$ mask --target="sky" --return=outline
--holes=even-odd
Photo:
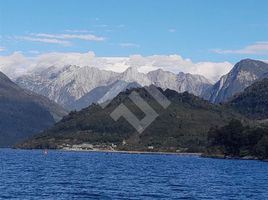
[[[65,53],[65,55],[72,53],[85,54],[92,51],[96,57],[130,57],[134,55],[139,55],[146,58],[157,55],[177,55],[187,62],[189,59],[193,64],[208,63],[225,63],[227,67],[220,72],[224,73],[230,69],[230,65],[235,63],[244,58],[250,58],[264,60],[268,60],[268,0],[262,0],[161,0],[40,0],[0,0],[0,63],[13,62],[6,60],[15,54],[23,56],[27,59],[53,53]]]

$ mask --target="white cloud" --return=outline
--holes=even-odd
[[[27,68],[29,67],[30,62],[28,58],[24,57],[21,53],[22,52],[14,52],[14,53],[8,56],[0,56],[0,70],[11,78],[17,77],[18,76],[27,72]]]
[[[132,47],[136,48],[139,48],[140,46],[140,45],[133,43],[120,43],[120,46],[126,48],[134,48]]]
[[[0,52],[3,51],[5,51],[5,48],[0,46]]]
[[[109,26],[106,24],[98,24],[100,25],[95,25],[95,27],[101,28],[105,28]]]
[[[179,55],[157,55],[145,57],[139,56],[141,55],[137,55],[135,56],[130,56],[130,61],[129,65],[132,66],[136,66],[141,71],[146,72],[161,68],[161,69],[169,71],[176,73],[183,72],[187,73],[203,75],[204,76],[213,82],[217,81],[221,76],[229,72],[233,65],[231,63],[227,62],[200,62],[194,63],[189,59],[185,59],[183,58]]]
[[[229,50],[217,49],[211,50],[214,52],[220,54],[251,54],[260,55],[258,54],[264,55],[268,55],[268,41],[265,41],[261,42],[257,42],[253,44],[252,44],[240,49]]]
[[[35,34],[30,34],[37,37],[49,38],[56,39],[65,39],[63,40],[70,39],[78,39],[92,41],[104,41],[105,39],[104,37],[100,37],[92,34],[55,34],[39,33],[33,33]]]
[[[40,38],[36,37],[24,36],[15,36],[15,39],[30,41],[35,42],[47,43],[54,44],[58,44],[62,45],[67,46],[71,44],[69,41],[56,39],[54,38]]]
[[[212,62],[198,62],[197,64],[196,62],[189,72],[190,73],[195,74],[199,74],[204,76],[211,80],[213,82],[214,82],[218,81],[221,76],[227,74],[232,68],[233,66],[234,65],[228,62],[220,62],[216,63]]]
[[[39,33],[34,33],[24,36],[15,36],[13,39],[30,41],[35,42],[47,43],[52,44],[57,44],[65,46],[69,46],[72,44],[70,40],[75,39],[77,39],[89,41],[104,41],[106,38],[98,36],[91,34],[57,34]],[[71,30],[74,31],[83,31],[81,30]]]
[[[76,33],[89,33],[94,32],[89,30],[84,30],[72,29],[66,29],[65,32]]]
[[[232,64],[228,62],[221,62],[217,63],[213,62],[202,62],[194,63],[189,59],[185,59],[178,55],[158,55],[148,56],[134,55],[127,57],[99,57],[95,56],[94,52],[80,53],[61,53],[55,52],[36,55],[32,57],[26,57],[20,52],[16,52],[8,56],[0,56],[0,70],[5,73],[13,79],[23,74],[30,73],[33,71],[55,66],[59,69],[66,65],[72,65],[96,67],[96,68],[121,72],[125,70],[129,67],[137,67],[140,72],[146,73],[160,68],[164,70],[176,73],[182,72],[203,75],[213,82],[217,81],[219,77],[227,73],[232,68]]]
[[[68,53],[50,52],[52,53],[48,53],[40,54],[34,57],[29,58],[31,64],[28,68],[28,72],[30,72],[34,70],[37,70],[53,66],[56,66],[60,68],[66,66],[66,65],[70,65],[87,66],[92,64],[92,60],[94,60],[95,56],[94,52],[80,53]]]

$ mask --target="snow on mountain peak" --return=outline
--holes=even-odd
[[[130,67],[121,73],[110,71],[102,70],[98,68],[87,66],[67,65],[61,68],[53,66],[49,68],[30,74],[19,77],[16,81],[21,87],[29,89],[35,92],[46,96],[67,108],[69,108],[76,101],[94,89],[101,86],[108,86],[119,80],[124,81],[129,83],[134,82],[142,86],[147,86],[153,84],[164,89],[170,88],[179,92],[187,91],[196,95],[200,95],[210,85],[208,80],[201,76],[181,73],[177,75],[173,73],[159,69],[146,74],[139,72],[137,67]],[[105,100],[109,98],[106,94]]]

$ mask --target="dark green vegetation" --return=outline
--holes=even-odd
[[[233,109],[248,117],[252,119],[264,119],[268,118],[268,78],[259,81],[255,83],[247,88],[241,93],[235,96],[227,105],[231,106]]]
[[[0,72],[0,147],[7,147],[15,144],[15,143],[35,134],[49,127],[58,120],[66,114],[67,114],[61,107],[44,97],[33,93],[29,91],[22,89],[14,83],[6,76]]]
[[[79,144],[83,143],[100,144],[116,144],[120,150],[148,150],[148,146],[153,146],[155,151],[179,151],[198,152],[202,151],[207,144],[207,133],[210,128],[214,126],[224,126],[233,118],[242,118],[230,110],[221,106],[212,104],[186,92],[181,94],[168,89],[162,92],[172,103],[167,109],[163,109],[149,94],[144,88],[130,89],[121,93],[104,109],[97,105],[93,105],[78,112],[72,112],[53,127],[32,139],[18,145],[21,148],[58,148],[63,144]],[[151,105],[159,115],[156,119],[142,134],[138,134],[132,126],[122,117],[116,122],[110,117],[110,113],[119,105],[122,103],[128,107],[131,111],[141,119],[145,116],[140,110],[128,97],[132,91],[136,91],[145,101]],[[126,143],[122,144],[124,139]]]
[[[229,124],[223,127],[219,128],[213,128],[209,131],[208,138],[209,145],[206,151],[206,155],[210,156],[221,157],[237,157],[239,158],[244,157],[249,158],[268,159],[268,129],[263,127],[255,127],[251,128],[248,126],[244,126],[240,121],[236,120],[232,120]]]
[[[208,142],[209,144],[206,153],[207,155],[224,157],[228,156],[233,157],[252,157],[260,159],[268,159],[268,129],[267,125],[268,111],[268,78],[263,79],[258,81],[253,84],[245,89],[244,92],[237,94],[233,99],[224,105],[228,107],[255,121],[255,125],[250,127],[242,125],[241,121],[234,120],[230,122],[227,126],[221,127],[212,128],[209,132]]]

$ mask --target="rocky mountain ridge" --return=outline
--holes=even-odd
[[[268,64],[264,62],[256,60],[248,59],[244,59],[237,63],[229,73],[221,77],[219,81],[216,83],[208,90],[202,95],[203,97],[213,103],[218,103],[225,102],[229,100],[236,94],[241,92],[246,88],[251,85],[256,81],[260,80],[268,76]]]
[[[177,75],[173,73],[161,70],[152,71],[147,74],[141,73],[134,67],[131,67],[122,73],[118,73],[110,71],[102,70],[92,67],[66,66],[63,68],[58,69],[57,67],[53,66],[47,69],[40,70],[28,75],[23,75],[16,80],[16,83],[22,87],[43,95],[46,96],[70,110],[74,109],[74,103],[97,87],[105,86],[109,86],[113,84],[117,81],[124,81],[130,83],[134,82],[138,85],[143,86],[147,86],[153,84],[164,89],[170,88],[178,92],[182,92],[187,91],[196,95],[200,95],[212,85],[205,77],[198,75],[185,74],[181,72]],[[106,99],[110,99],[115,96],[110,97],[106,96]]]

